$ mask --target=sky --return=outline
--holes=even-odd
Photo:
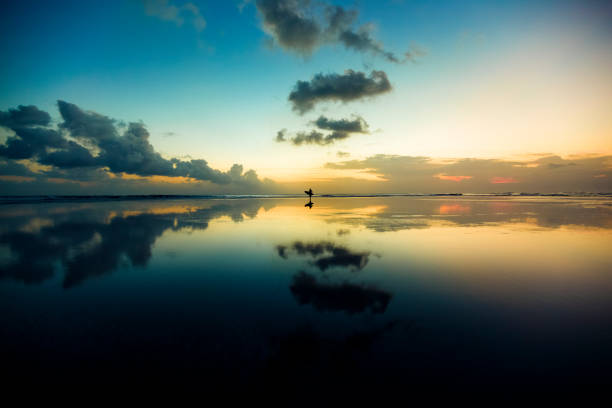
[[[0,27],[0,195],[61,194],[210,194],[299,193],[308,186],[321,193],[568,192],[612,192],[612,3],[605,1],[450,1],[402,0],[357,1],[307,0],[196,1],[165,0],[91,1],[26,1],[4,2]]]

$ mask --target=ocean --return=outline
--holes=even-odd
[[[367,383],[369,390],[436,384],[447,387],[483,386],[572,387],[587,384],[608,384],[612,361],[612,196],[593,194],[509,195],[434,195],[314,196],[311,203],[301,196],[205,196],[5,197],[0,200],[0,343],[3,371],[11,373],[9,383],[131,383],[202,384],[218,387],[255,386],[272,383],[287,390],[308,386],[337,390]]]

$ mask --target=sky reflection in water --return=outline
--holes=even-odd
[[[437,381],[452,384],[513,381],[535,383],[608,381],[606,374],[612,365],[612,204],[608,199],[548,198],[428,198],[388,197],[384,198],[317,198],[311,210],[298,199],[174,200],[3,205],[0,209],[0,266],[1,345],[14,380],[34,381],[145,380],[247,384],[272,380],[291,388],[303,381],[323,387],[339,386],[365,380],[373,386]]]

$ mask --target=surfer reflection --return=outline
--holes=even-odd
[[[312,188],[308,188],[310,189],[308,190],[303,191],[309,196],[309,202],[305,204],[305,207],[307,207],[310,209],[312,209],[312,207],[314,204],[312,201],[312,197],[314,193],[313,194]]]

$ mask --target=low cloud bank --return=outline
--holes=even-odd
[[[90,181],[124,174],[144,177],[161,176],[172,178],[181,177],[201,181],[205,181],[222,186],[238,186],[250,191],[263,187],[264,182],[259,178],[254,170],[244,171],[243,166],[235,163],[227,172],[210,167],[206,161],[201,159],[183,160],[176,158],[167,159],[154,149],[149,140],[149,133],[143,123],[133,122],[125,126],[116,120],[95,112],[86,111],[74,104],[59,100],[58,106],[62,121],[56,126],[52,126],[50,115],[34,106],[22,106],[6,111],[0,111],[0,126],[8,129],[12,133],[0,147],[0,173],[5,176],[11,175],[24,177],[41,176],[71,180]],[[34,174],[23,162],[35,165],[50,166]]]
[[[336,170],[359,171],[371,177],[376,176],[379,180],[336,180],[338,184],[358,192],[423,193],[471,192],[476,193],[503,192],[507,191],[552,193],[561,192],[612,192],[612,156],[572,156],[564,158],[553,155],[536,155],[531,159],[522,160],[465,158],[441,160],[428,157],[391,155],[376,155],[362,160],[349,160],[327,163],[324,167]]]

